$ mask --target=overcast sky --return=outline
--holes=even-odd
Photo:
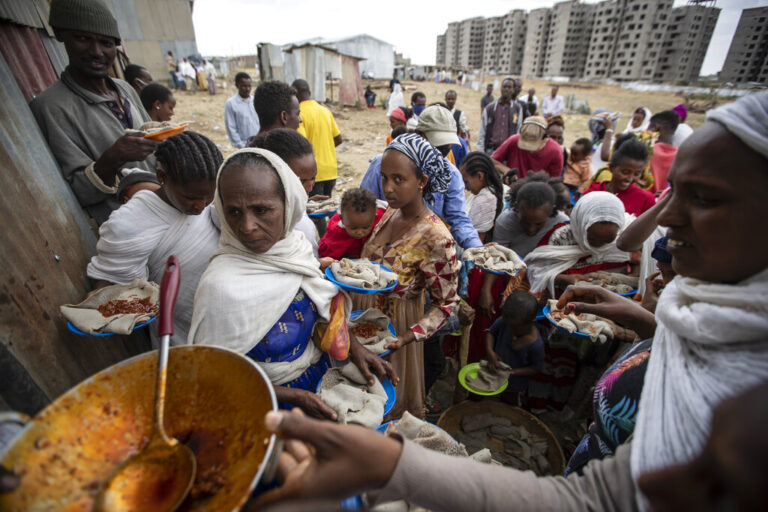
[[[554,5],[554,0],[485,0],[481,2],[449,0],[425,0],[405,2],[366,2],[358,0],[195,0],[193,17],[198,48],[202,55],[238,55],[256,53],[256,43],[263,42],[281,44],[318,37],[331,39],[365,33],[393,44],[396,50],[418,64],[434,64],[435,58],[436,35],[444,33],[448,23],[476,16],[488,17],[501,15],[515,8],[531,9]],[[717,0],[716,5],[722,9],[701,73],[705,75],[715,73],[721,70],[742,9],[768,5],[768,0]],[[684,5],[686,0],[675,0],[675,5]]]

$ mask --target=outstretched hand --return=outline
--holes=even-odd
[[[361,426],[343,425],[306,418],[300,411],[294,410],[289,413],[284,411],[266,413],[265,426],[286,441],[284,450],[280,457],[278,465],[278,481],[282,482],[282,486],[262,494],[245,505],[243,511],[255,511],[269,504],[289,499],[296,500],[342,499],[370,489],[383,487],[391,478],[403,447],[397,440]]]
[[[382,381],[384,377],[389,379],[393,385],[397,385],[399,378],[396,372],[390,362],[383,359],[361,345],[357,340],[350,339],[350,357],[353,363],[360,369],[363,376],[370,386],[374,384],[374,372]]]
[[[652,337],[656,326],[654,315],[646,310],[636,302],[598,286],[568,286],[558,301],[557,305],[558,309],[563,309],[569,313],[591,313],[609,319],[634,331],[644,338]]]

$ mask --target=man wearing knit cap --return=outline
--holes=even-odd
[[[58,40],[64,44],[70,62],[59,80],[32,101],[30,107],[50,147],[81,206],[100,224],[120,205],[115,195],[118,171],[124,167],[138,168],[154,173],[154,151],[158,142],[143,138],[141,133],[126,134],[126,129],[139,129],[143,123],[150,121],[135,90],[127,83],[109,76],[120,40],[117,22],[107,7],[99,0],[51,0],[49,22]]]
[[[542,116],[529,116],[523,123],[519,134],[511,136],[497,149],[493,152],[492,157],[498,170],[503,174],[511,168],[518,168],[518,177],[523,178],[532,172],[544,170],[552,177],[559,177],[562,173],[564,158],[562,149],[554,140],[547,138],[547,122]]]
[[[466,249],[482,246],[481,240],[466,213],[465,202],[465,189],[463,179],[458,169],[448,161],[451,168],[451,180],[447,192],[433,194],[433,204],[426,204],[435,213],[445,221],[458,245]],[[419,118],[415,131],[445,156],[451,149],[451,145],[458,143],[458,139],[456,122],[448,109],[439,105],[433,105],[425,108]],[[385,200],[381,182],[381,163],[382,155],[378,155],[372,160],[360,186],[373,192],[378,199]]]

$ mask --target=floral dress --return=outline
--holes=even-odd
[[[389,208],[378,224],[363,249],[362,257],[382,264],[398,274],[398,285],[390,292],[369,295],[353,294],[354,309],[377,308],[391,319],[398,335],[403,335],[410,329],[415,336],[416,341],[394,352],[388,357],[400,379],[396,388],[397,394],[396,404],[386,419],[399,419],[406,410],[420,418],[424,416],[425,389],[424,380],[423,349],[422,343],[441,327],[450,315],[455,312],[460,300],[457,292],[460,263],[457,258],[455,242],[448,229],[438,216],[430,211],[397,239],[385,244],[377,240],[377,235],[390,220],[396,210]],[[425,289],[430,297],[430,307],[425,313]]]

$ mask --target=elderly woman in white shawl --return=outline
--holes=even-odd
[[[764,425],[766,408],[757,406],[753,391],[749,403],[758,418],[744,413],[724,431],[727,410],[720,408],[713,427],[713,410],[728,400],[731,414],[737,402],[730,400],[768,379],[768,241],[754,225],[768,218],[768,92],[753,94],[710,112],[706,123],[684,142],[669,175],[673,195],[659,216],[659,222],[669,229],[669,248],[677,276],[664,290],[657,307],[655,332],[633,439],[618,448],[614,456],[588,464],[583,475],[538,478],[532,473],[446,456],[359,428],[318,423],[297,415],[269,414],[265,424],[285,438],[295,438],[313,444],[319,459],[292,465],[286,486],[267,498],[300,496],[304,499],[335,495],[350,495],[363,488],[382,487],[379,500],[408,499],[412,504],[434,510],[473,510],[482,502],[484,510],[764,510],[766,502]],[[606,316],[639,307],[639,316],[650,314],[631,301],[613,294],[605,294],[611,301],[598,304],[573,303],[577,311],[589,311]],[[352,456],[360,452],[377,454],[377,465],[370,468],[369,459]],[[567,289],[563,297],[567,301],[578,292],[576,287]],[[340,449],[328,441],[341,438],[348,440]],[[334,486],[325,478],[330,467],[334,469]]]
[[[113,284],[127,284],[136,279],[145,279],[160,283],[168,257],[174,253],[179,259],[181,268],[181,282],[174,315],[174,333],[170,340],[172,345],[185,344],[192,317],[194,296],[199,280],[218,244],[219,237],[218,220],[211,204],[215,189],[216,172],[222,161],[222,154],[211,140],[195,132],[187,131],[169,138],[159,145],[155,153],[157,160],[157,177],[162,186],[156,191],[140,190],[125,204],[113,212],[107,221],[100,228],[96,254],[87,266],[87,275],[94,280],[96,289]],[[156,328],[152,325],[150,332],[154,346],[158,346]]]
[[[625,270],[630,259],[629,253],[619,250],[616,246],[616,239],[620,232],[634,217],[626,213],[622,201],[609,192],[593,192],[582,197],[576,204],[570,216],[570,223],[556,228],[546,240],[548,244],[539,247],[529,253],[525,259],[527,266],[527,276],[531,285],[531,292],[538,293],[547,290],[551,297],[555,297],[555,287],[563,289],[569,285],[586,279],[583,274],[599,271],[620,271]]]
[[[311,338],[316,323],[331,320],[333,299],[340,291],[324,278],[309,242],[302,233],[294,229],[306,210],[307,195],[298,177],[276,154],[262,149],[243,149],[228,157],[219,170],[215,204],[223,219],[219,247],[202,277],[196,294],[189,343],[227,347],[256,360],[275,384],[277,397],[281,403],[295,405],[311,415],[334,419],[337,415],[313,393],[327,367],[327,359]],[[372,379],[370,368],[380,375],[387,373],[396,381],[390,365],[364,348],[355,340],[350,341],[350,356],[366,377]]]

